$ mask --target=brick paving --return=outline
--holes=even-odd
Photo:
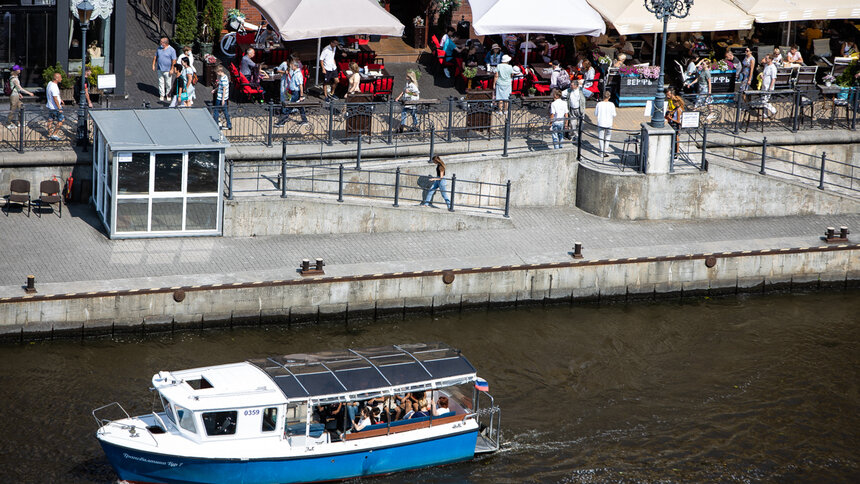
[[[566,260],[575,240],[584,243],[586,258],[650,256],[705,252],[823,245],[820,238],[826,226],[860,227],[860,214],[693,221],[617,221],[596,217],[574,208],[521,208],[512,211],[513,229],[415,233],[395,233],[282,236],[227,238],[222,237],[110,240],[104,235],[91,207],[73,204],[60,220],[55,214],[44,214],[42,218],[14,212],[0,217],[0,295],[18,294],[27,274],[35,274],[38,283],[71,283],[69,289],[84,290],[97,287],[149,287],[144,278],[159,278],[159,285],[214,279],[227,281],[293,278],[301,258],[324,257],[329,273],[344,275],[396,270],[405,271]]]

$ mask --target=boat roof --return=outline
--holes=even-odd
[[[319,402],[357,398],[395,392],[415,391],[470,382],[476,378],[476,370],[460,351],[442,343],[420,343],[302,354],[296,354],[249,360],[253,364],[269,375],[287,399],[311,399]]]
[[[292,400],[311,400],[318,403],[368,398],[378,395],[426,390],[470,382],[476,379],[476,370],[460,351],[442,343],[398,345],[274,356],[237,363],[177,371],[163,371],[153,376],[153,386],[166,398],[177,404],[193,410],[249,407],[282,404]]]

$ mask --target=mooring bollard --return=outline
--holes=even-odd
[[[583,258],[582,251],[582,243],[580,242],[575,242],[575,245],[574,245],[572,257],[575,258]]]
[[[308,271],[310,268],[309,263],[310,265],[310,263],[309,259],[303,259],[301,263],[301,271],[304,272]]]
[[[322,258],[316,258],[315,261],[315,270],[320,271],[324,270],[323,269],[324,263]]]
[[[28,275],[26,281],[26,283],[25,292],[29,294],[35,293],[37,292],[35,288],[35,276],[33,275]]]
[[[849,235],[848,227],[846,226],[840,226],[840,238],[845,239],[847,239],[848,233]]]

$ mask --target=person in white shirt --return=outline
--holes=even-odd
[[[604,100],[598,103],[595,108],[595,116],[597,120],[599,147],[602,157],[605,158],[609,156],[607,152],[611,138],[611,129],[614,123],[614,119],[617,115],[615,105],[610,101],[611,97],[611,93],[607,90],[604,94]]]
[[[437,401],[437,405],[433,407],[433,416],[438,416],[445,415],[451,413],[451,410],[447,407],[449,407],[449,402],[448,397],[443,395],[439,397]]]
[[[787,61],[792,64],[803,65],[803,58],[801,54],[798,50],[798,45],[792,45],[787,56]]]
[[[552,94],[554,100],[550,105],[550,112],[549,116],[551,124],[551,134],[554,149],[560,149],[562,146],[564,128],[568,115],[568,104],[561,97],[561,92],[557,89],[553,89]]]
[[[779,48],[774,48],[773,54],[771,55],[773,62],[775,66],[781,66],[783,62],[783,57],[781,53]]]
[[[775,82],[777,75],[777,69],[775,64],[774,66],[773,58],[768,54],[764,59],[765,67],[762,74],[762,81],[761,90],[766,91],[773,91],[775,86]],[[776,114],[776,109],[769,103],[770,95],[762,95],[762,101],[764,105],[772,114]]]
[[[49,119],[47,126],[48,137],[52,140],[60,140],[57,134],[61,129],[64,118],[62,110],[64,104],[60,97],[59,83],[61,82],[62,76],[59,72],[55,72],[52,79],[46,86],[46,93],[47,101],[46,106],[49,111]]]
[[[574,143],[576,142],[578,123],[585,111],[586,103],[586,99],[581,88],[579,80],[571,80],[571,85],[568,94],[569,118],[570,118],[571,138]],[[577,126],[573,124],[577,122]]]
[[[183,58],[187,58],[189,59],[189,63],[192,67],[194,63],[194,59],[191,46],[187,45],[183,47],[183,52],[177,59],[177,61],[181,63]]]
[[[337,64],[335,58],[338,41],[334,37],[322,51],[320,55],[320,66],[324,76],[323,87],[325,100],[328,101],[332,99],[337,99],[334,95],[334,89],[338,80]]]

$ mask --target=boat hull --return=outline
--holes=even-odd
[[[471,459],[474,455],[477,436],[477,429],[464,432],[395,445],[345,453],[270,459],[203,459],[146,452],[121,446],[98,439],[109,461],[121,479],[136,482],[167,483],[221,483],[262,484],[330,481],[365,476],[384,474],[456,462]]]

